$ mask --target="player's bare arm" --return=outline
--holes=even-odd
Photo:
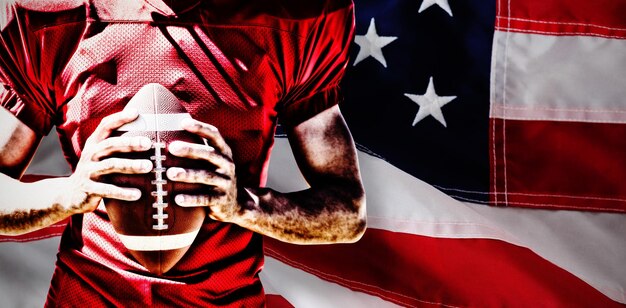
[[[365,196],[360,177],[354,144],[338,107],[335,106],[296,126],[288,128],[289,140],[300,169],[310,185],[309,189],[291,193],[282,193],[266,188],[247,188],[237,192],[235,169],[230,149],[216,128],[210,125],[196,121],[188,121],[182,126],[187,130],[209,140],[209,146],[180,142],[170,144],[169,151],[175,156],[206,160],[218,167],[216,172],[171,168],[166,172],[169,180],[209,185],[219,194],[207,195],[177,195],[174,202],[182,206],[208,206],[210,210],[210,217],[217,220],[234,223],[251,230],[286,242],[306,244],[353,242],[359,239],[365,230]]]
[[[130,111],[113,114],[103,119],[86,143],[80,160],[72,176],[42,180],[32,183],[23,183],[18,180],[29,163],[40,140],[32,130],[4,109],[0,107],[0,123],[2,123],[0,133],[0,186],[4,192],[0,205],[0,234],[15,235],[33,231],[56,223],[74,214],[93,211],[103,197],[124,200],[138,200],[142,194],[138,189],[118,187],[96,181],[100,176],[113,173],[138,174],[147,173],[152,170],[152,163],[148,160],[132,160],[113,158],[101,159],[113,153],[118,152],[145,151],[151,147],[150,139],[143,137],[109,137],[112,131],[126,123],[133,121],[139,114]]]

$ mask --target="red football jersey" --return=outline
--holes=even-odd
[[[68,161],[74,168],[86,140],[104,116],[122,110],[131,97],[145,84],[157,83],[166,87],[180,99],[192,117],[217,126],[233,150],[239,185],[255,187],[264,185],[277,120],[294,126],[339,102],[338,84],[347,62],[347,50],[353,34],[353,7],[350,0],[190,1],[174,1],[179,7],[172,10],[160,0],[107,0],[23,1],[1,1],[0,8],[0,82],[5,85],[0,91],[1,104],[38,134],[44,135],[55,125]],[[73,216],[63,236],[56,268],[48,298],[48,305],[116,305],[195,306],[217,305],[258,306],[263,304],[264,298],[258,275],[263,263],[261,236],[232,224],[220,223],[207,218],[193,245],[180,262],[163,276],[153,276],[134,260],[121,243],[102,205],[93,213]]]

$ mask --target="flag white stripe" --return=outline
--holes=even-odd
[[[622,40],[583,36],[554,36],[535,34],[495,31],[493,46],[491,118],[527,120],[548,120],[611,123],[626,123],[626,111],[624,107],[626,71],[626,40]]]
[[[279,294],[296,307],[301,308],[309,308],[337,307],[343,304],[347,307],[401,307],[375,296],[360,292],[353,291],[340,285],[326,281],[304,271],[290,266],[270,257],[266,257],[264,268],[260,275],[266,294]]]
[[[8,242],[2,243],[0,251],[0,307],[43,307],[46,298],[54,268],[60,237],[55,237],[47,239],[23,243],[21,242],[14,243]]]
[[[484,238],[501,240],[530,249],[547,260],[577,276],[612,299],[626,304],[626,269],[623,265],[626,255],[626,215],[622,214],[543,210],[519,208],[500,208],[461,202],[451,198],[433,187],[407,174],[388,163],[371,155],[359,152],[359,160],[367,195],[368,227],[425,236],[448,238]],[[272,157],[268,185],[280,191],[294,191],[307,187],[298,170],[286,139],[277,139]]]

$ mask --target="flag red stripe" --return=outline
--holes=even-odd
[[[370,228],[358,243],[346,245],[330,245],[298,246],[267,239],[265,245],[267,255],[320,277],[358,291],[369,293],[400,305],[411,306],[531,306],[535,305],[576,307],[580,306],[615,307],[619,305],[577,277],[538,256],[528,249],[497,240],[477,239],[453,239],[435,238],[399,233]]]
[[[67,219],[63,221],[49,227],[35,231],[26,234],[15,236],[6,236],[0,235],[0,242],[26,242],[39,240],[53,237],[60,236],[63,232],[67,223]]]
[[[270,294],[266,294],[266,307],[269,308],[294,308],[294,306],[282,296],[280,295]]]
[[[533,0],[514,0],[502,1],[498,1],[496,29],[557,35],[588,35],[621,38],[626,38],[626,19],[624,13],[626,9],[626,2],[609,0],[567,0],[555,1]]]
[[[491,119],[494,133],[492,167],[496,170],[492,175],[492,183],[496,189],[496,194],[492,196],[492,202],[501,205],[507,204],[516,206],[559,209],[560,208],[626,212],[626,183],[622,177],[626,172],[626,125],[620,124],[573,122],[528,121]]]

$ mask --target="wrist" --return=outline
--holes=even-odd
[[[59,211],[61,215],[68,216],[79,213],[82,213],[80,204],[81,204],[77,186],[72,184],[73,180],[71,176],[69,177],[65,177],[51,178],[28,184],[34,187],[29,187],[28,191],[32,192],[37,191],[35,204],[39,204],[43,208],[55,208]]]
[[[241,187],[238,191],[237,203],[239,208],[231,217],[230,222],[247,228],[252,224],[254,224],[254,219],[255,215],[258,215],[260,207],[259,202],[259,198],[253,189]]]

